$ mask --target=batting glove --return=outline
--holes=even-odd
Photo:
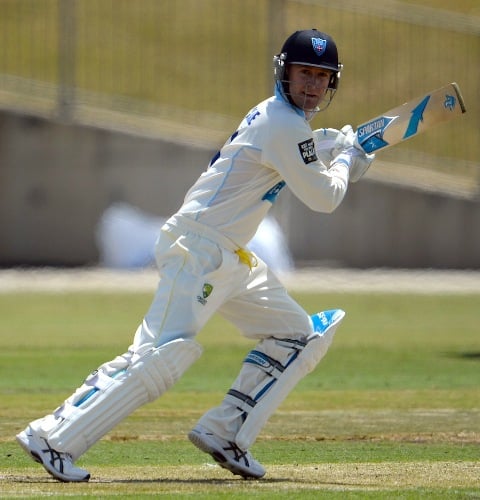
[[[334,157],[333,152],[335,149],[337,136],[342,133],[338,130],[333,128],[321,128],[313,131],[313,134],[317,156],[326,166],[330,165],[330,164]]]
[[[339,132],[336,137],[334,147],[332,151],[332,155],[335,159],[331,162],[335,164],[335,160],[340,155],[346,155],[350,157],[349,176],[350,182],[354,183],[358,181],[366,172],[375,158],[375,154],[367,154],[361,147],[358,142],[356,134],[351,126],[352,125],[345,125]]]

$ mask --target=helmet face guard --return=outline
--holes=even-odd
[[[330,36],[317,30],[313,29],[311,30],[297,31],[290,36],[285,42],[280,53],[274,56],[273,60],[274,72],[274,78],[285,98],[294,105],[289,90],[289,86],[288,69],[290,64],[296,64],[326,69],[332,71],[332,74],[321,106],[318,106],[314,109],[302,109],[306,113],[307,119],[311,119],[318,112],[327,108],[331,102],[335,94],[338,87],[342,65],[338,60],[338,54],[336,44]]]

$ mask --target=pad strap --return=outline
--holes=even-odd
[[[249,396],[241,392],[234,389],[230,389],[227,393],[224,398],[225,401],[229,402],[245,413],[248,414],[251,410],[256,405],[256,401]]]
[[[248,354],[243,363],[249,363],[256,366],[262,370],[269,375],[278,378],[283,372],[285,368],[281,363],[264,353],[257,350],[251,350]]]

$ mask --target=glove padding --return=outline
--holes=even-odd
[[[353,183],[357,182],[366,172],[375,158],[375,154],[366,154],[358,142],[356,134],[350,125],[345,125],[338,133],[335,139],[335,143],[332,151],[333,163],[336,157],[341,154],[347,154],[351,159],[349,170],[349,180]]]
[[[313,134],[316,152],[319,159],[327,166],[329,166],[334,157],[333,152],[336,146],[336,140],[338,135],[340,134],[344,135],[338,130],[333,128],[323,128],[319,129],[313,130]]]

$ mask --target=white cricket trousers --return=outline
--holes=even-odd
[[[177,338],[194,338],[216,311],[235,325],[245,337],[255,339],[261,339],[273,336],[277,338],[304,338],[312,333],[312,325],[308,314],[287,292],[283,286],[262,260],[258,258],[256,266],[249,268],[235,252],[238,248],[229,240],[215,230],[180,216],[174,216],[164,225],[156,245],[156,259],[160,277],[157,289],[150,307],[136,332],[131,349],[138,357],[152,347],[157,347]]]
[[[213,314],[217,311],[239,328],[245,337],[267,341],[271,337],[278,339],[304,339],[314,331],[309,315],[288,295],[285,289],[262,261],[258,258],[258,265],[251,268],[244,263],[248,254],[216,231],[188,220],[173,217],[163,227],[157,243],[157,262],[160,278],[152,303],[136,333],[128,352],[103,365],[60,407],[52,414],[33,423],[43,437],[51,439],[57,450],[70,453],[75,460],[115,425],[138,407],[154,397],[147,391],[153,387],[155,395],[168,389],[196,358],[195,353],[183,346],[168,352],[169,360],[150,361],[150,371],[146,370],[146,378],[142,378],[134,368],[149,362],[152,348],[159,347],[177,339],[193,339]],[[220,436],[233,441],[243,421],[240,410],[227,401],[203,415],[202,422]],[[241,370],[235,386],[248,395],[258,383],[258,377],[267,376],[262,370],[254,369],[254,375],[248,368]],[[129,378],[117,385],[113,384],[116,375],[124,371],[132,366]],[[125,395],[122,387],[136,391]],[[157,374],[166,380],[156,380]],[[123,406],[115,406],[120,400]],[[174,377],[176,371],[182,372]],[[259,429],[253,429],[255,435]]]

